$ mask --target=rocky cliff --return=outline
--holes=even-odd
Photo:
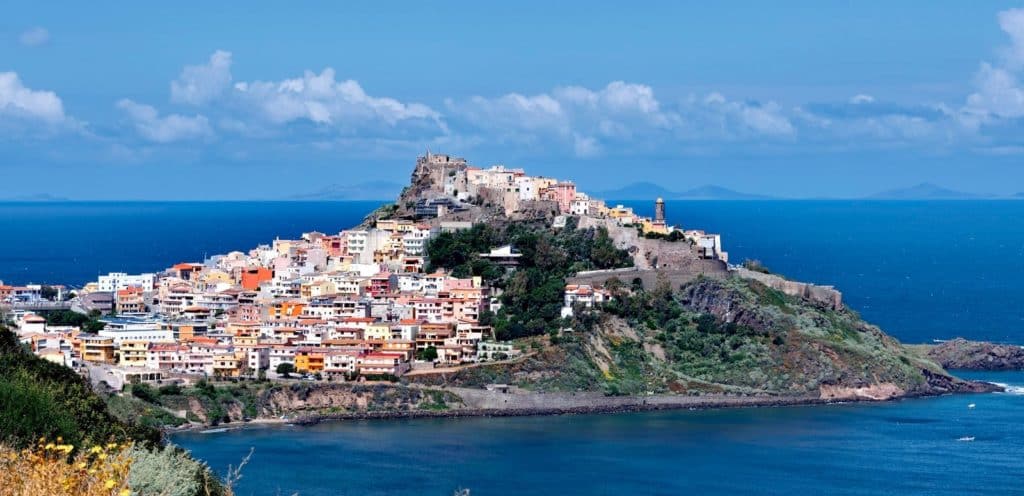
[[[915,348],[930,359],[949,369],[997,371],[1018,370],[1024,370],[1024,347],[1017,345],[998,344],[987,342],[969,341],[962,338],[958,338],[936,345],[920,345]]]
[[[618,303],[605,307],[604,311],[574,319],[571,332],[563,332],[556,338],[530,339],[531,356],[513,365],[476,367],[441,376],[415,378],[428,384],[470,387],[502,382],[535,392],[600,391],[609,396],[664,394],[711,396],[724,394],[769,397],[813,397],[823,401],[846,400],[881,400],[899,397],[994,390],[988,385],[960,380],[948,374],[937,364],[910,351],[876,327],[862,321],[855,313],[785,294],[754,281],[734,278],[699,278],[676,291],[664,287],[622,296]]]

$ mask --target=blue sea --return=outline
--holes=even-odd
[[[834,285],[844,293],[845,303],[904,342],[922,342],[959,336],[1005,342],[1024,342],[1024,201],[940,201],[914,202],[854,201],[669,201],[667,207],[669,222],[720,234],[734,264],[748,258],[760,260],[772,270],[798,280]],[[73,202],[67,203],[0,203],[0,280],[10,283],[46,282],[81,285],[108,271],[155,271],[183,261],[199,261],[208,255],[248,249],[278,236],[291,238],[311,229],[332,233],[356,224],[381,202],[162,202],[156,203]],[[653,213],[652,203],[626,202],[645,214]]]
[[[1014,385],[1013,393],[906,400],[883,404],[518,418],[489,418],[335,422],[309,427],[265,426],[211,434],[183,433],[173,438],[221,473],[256,448],[238,488],[239,495],[448,495],[463,487],[473,495],[552,494],[570,495],[787,494],[890,495],[1022,494],[1024,475],[1024,373],[960,374]],[[1024,202],[695,201],[667,203],[669,221],[721,234],[733,262],[756,258],[777,272],[793,278],[839,287],[848,305],[906,343],[959,336],[1024,344]],[[0,279],[10,283],[46,282],[80,285],[107,271],[155,271],[181,261],[192,261],[311,230],[334,232],[358,223],[378,202],[216,202],[208,203],[0,203]],[[653,204],[631,202],[639,211],[651,214]]]
[[[470,488],[472,496],[527,495],[802,495],[925,495],[942,496],[1022,494],[1024,477],[1024,395],[1002,393],[970,396],[961,395],[873,404],[843,404],[826,406],[539,417],[342,421],[304,427],[266,426],[215,433],[185,433],[172,438],[221,474],[254,450],[237,488],[238,495],[356,496],[411,495],[449,496],[458,488]],[[973,377],[1024,385],[1024,373],[971,374]]]

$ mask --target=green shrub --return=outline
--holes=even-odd
[[[76,446],[133,440],[149,444],[158,443],[162,437],[159,431],[137,423],[120,421],[108,411],[105,401],[93,392],[88,382],[69,368],[44,360],[24,351],[14,334],[0,326],[0,441],[15,447],[24,447],[42,437],[53,439],[60,436],[68,443]]]
[[[137,495],[185,496],[222,496],[229,494],[223,485],[211,472],[207,465],[190,457],[187,452],[176,446],[168,444],[162,448],[151,450],[140,447],[134,447],[130,455],[133,461],[130,470],[128,480],[129,485]]]

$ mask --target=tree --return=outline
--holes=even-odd
[[[435,361],[438,357],[438,353],[436,347],[430,346],[426,348],[417,352],[417,359],[421,360],[430,361]]]
[[[284,362],[277,365],[276,372],[286,378],[290,377],[291,373],[295,372],[295,367],[292,363]]]
[[[58,293],[57,289],[51,286],[43,285],[40,290],[41,296],[44,299],[53,301],[57,299]]]

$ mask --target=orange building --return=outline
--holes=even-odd
[[[273,271],[264,267],[253,267],[242,270],[240,283],[243,289],[250,290],[257,290],[262,282],[271,280],[273,277]]]
[[[321,350],[304,348],[296,351],[294,359],[295,368],[297,372],[306,373],[313,373],[322,372],[324,368],[325,351]]]
[[[300,316],[306,304],[300,301],[284,301],[273,304],[269,308],[269,317],[278,320],[288,318],[296,318]]]

